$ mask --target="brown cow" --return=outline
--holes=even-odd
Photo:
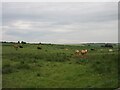
[[[87,53],[89,51],[86,49],[82,50],[81,51],[82,58],[83,56],[84,58]]]
[[[13,46],[17,51],[19,47],[19,45],[18,44],[14,44]]]
[[[80,56],[80,53],[83,57],[86,53],[87,55],[88,50],[86,49],[82,49],[84,50],[75,50],[75,54],[76,56]]]
[[[81,55],[83,55],[87,53],[89,51],[86,49],[82,50],[81,51]]]

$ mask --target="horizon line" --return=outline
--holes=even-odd
[[[86,42],[74,43],[58,43],[46,42],[34,42],[22,41],[24,42],[29,43],[33,44],[31,43],[36,44],[40,43],[47,44],[87,44],[87,43],[91,44],[92,43],[93,44],[94,43],[98,44],[96,43],[120,43],[118,42]],[[5,42],[12,43],[16,43],[20,40],[17,41],[0,41],[0,43]],[[21,41],[20,41],[20,42],[21,42]]]

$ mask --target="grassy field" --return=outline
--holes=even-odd
[[[117,45],[114,45],[113,52],[108,52],[109,48],[102,47],[101,48],[99,44],[88,45],[83,46],[77,45],[41,45],[42,49],[37,49],[37,45],[28,44],[24,44],[22,49],[21,47],[17,50],[14,49],[11,44],[3,44],[2,47],[2,72],[3,74],[2,79],[2,84],[3,88],[117,88],[118,86],[118,56]],[[88,49],[88,54],[87,52],[86,58],[81,58],[74,55],[75,50],[78,49],[85,49],[83,48]],[[90,50],[91,48],[95,48],[95,50]],[[69,50],[65,50],[66,47]]]

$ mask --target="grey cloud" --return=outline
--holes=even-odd
[[[95,22],[111,20],[115,20],[117,19],[116,14],[117,16],[116,9],[118,7],[114,6],[117,4],[112,3],[114,4],[109,3],[105,4],[101,3],[97,4],[99,3],[43,3],[43,6],[40,2],[39,4],[37,3],[15,3],[11,5],[8,3],[4,3],[3,6],[3,18],[8,19],[12,19],[10,20],[16,19],[20,19],[35,20],[44,21],[42,20],[50,21],[67,22]],[[112,6],[112,7],[109,6],[113,5]],[[26,7],[28,8],[25,8]]]
[[[58,43],[62,43],[67,42],[69,43],[73,41],[73,43],[85,41],[92,42],[103,41],[101,42],[109,41],[113,42],[117,41],[117,3],[80,3],[82,2],[76,3],[54,3],[56,2],[50,3],[27,3],[23,2],[25,3],[3,3],[3,26],[8,27],[8,28],[2,30],[6,31],[3,33],[5,37],[3,38],[6,40],[8,39],[7,36],[12,36],[11,40],[15,38],[12,37],[16,37],[19,39],[24,39],[30,41],[40,41],[38,40],[44,41]],[[18,21],[22,21],[15,26],[14,24],[18,22]],[[27,26],[27,24],[31,24],[29,25]],[[24,28],[27,27],[28,27],[29,28]]]

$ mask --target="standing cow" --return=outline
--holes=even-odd
[[[75,54],[76,56],[80,56],[80,54],[81,54],[83,58],[86,53],[87,55],[88,50],[86,49],[82,49],[84,50],[75,50]]]
[[[18,44],[14,44],[13,46],[17,51],[18,49],[19,48],[23,48],[23,46]]]
[[[84,55],[89,51],[86,49],[82,50],[81,51],[81,55]]]
[[[80,55],[80,51],[79,50],[75,50],[75,55],[78,56]]]

